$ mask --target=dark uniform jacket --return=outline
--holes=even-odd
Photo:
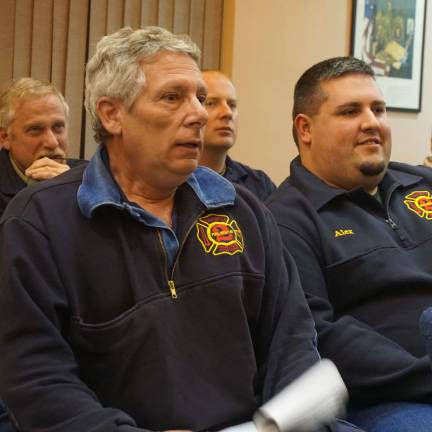
[[[14,169],[9,158],[9,152],[2,148],[0,151],[0,216],[2,215],[8,203],[20,190],[24,189],[27,185],[19,176]],[[73,159],[68,159],[67,164],[72,167],[84,162],[84,161]]]
[[[381,401],[432,401],[432,374],[424,343],[418,329],[418,319],[423,310],[432,304],[432,170],[393,162],[379,186],[383,204],[360,188],[348,191],[329,186],[303,167],[297,157],[291,164],[291,174],[270,198],[268,204],[279,225],[284,243],[295,259],[306,295],[315,320],[318,332],[318,348],[322,356],[332,359],[338,367],[349,389],[352,401],[366,403]]]
[[[255,409],[315,362],[318,358],[314,343],[315,329],[294,266],[287,257],[285,266],[279,232],[270,213],[257,198],[244,189],[235,191],[233,185],[209,169],[199,168],[176,192],[173,229],[125,198],[110,174],[106,155],[103,151],[96,154],[87,168],[77,167],[56,178],[25,189],[9,205],[0,223],[0,373],[0,393],[23,431],[58,432],[92,431],[96,432],[180,429],[204,430],[249,420]]]
[[[248,166],[233,160],[227,156],[226,161],[226,171],[223,176],[230,181],[244,187],[257,196],[261,200],[263,201],[277,188],[266,173],[260,170],[253,169]]]
[[[25,182],[21,179],[15,171],[10,161],[9,156],[9,152],[2,148],[0,151],[0,215],[3,214],[6,207],[10,200],[21,190],[27,186]]]

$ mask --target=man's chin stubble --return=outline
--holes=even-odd
[[[386,168],[384,161],[380,161],[382,162],[371,163],[373,162],[364,162],[364,163],[360,165],[359,169],[362,174],[366,176],[376,176],[382,173]]]

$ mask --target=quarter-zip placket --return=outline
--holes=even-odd
[[[389,225],[402,246],[406,247],[409,246],[408,240],[401,229],[400,229],[398,225],[391,216],[389,208],[390,199],[392,194],[397,187],[397,185],[393,185],[387,193],[384,205],[385,218],[385,222]]]
[[[408,246],[407,241],[407,239],[403,234],[398,225],[394,221],[391,217],[389,213],[386,213],[386,217],[385,220],[388,225],[389,225],[401,244],[403,245],[401,246]]]
[[[172,299],[177,299],[177,294],[176,287],[174,279],[174,275],[175,269],[179,259],[181,252],[186,241],[189,236],[191,231],[195,225],[198,219],[203,215],[205,211],[201,211],[198,216],[193,222],[188,229],[184,237],[182,242],[181,242],[170,273],[169,275],[168,268],[168,255],[159,229],[157,233],[164,255],[165,261],[164,265],[165,269],[165,273],[167,280],[168,287],[171,295]]]

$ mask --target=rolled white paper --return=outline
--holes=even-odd
[[[305,372],[278,394],[257,410],[253,419],[258,432],[311,432],[319,427],[333,422],[335,418],[344,414],[348,393],[345,385],[334,363],[327,359],[323,359]]]
[[[243,423],[228,427],[221,430],[218,432],[257,432],[257,430],[255,424],[251,421],[249,422]]]

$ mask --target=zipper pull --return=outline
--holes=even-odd
[[[176,300],[177,296],[175,284],[173,280],[168,280],[168,285],[171,293],[171,297]]]
[[[390,217],[386,219],[386,222],[390,225],[393,230],[396,230],[397,228],[397,226],[395,222],[394,222]]]

